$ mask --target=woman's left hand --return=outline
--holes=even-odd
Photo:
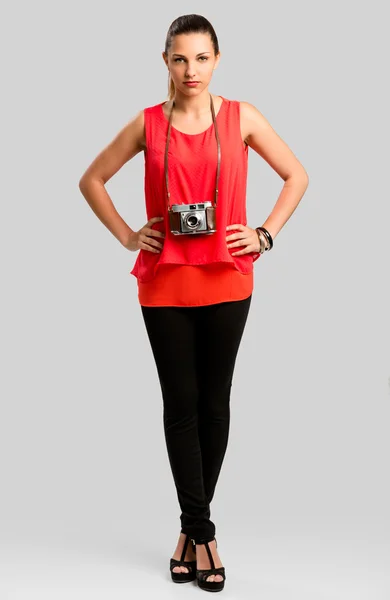
[[[246,246],[245,249],[232,253],[232,256],[237,256],[247,254],[253,252],[260,253],[260,241],[256,230],[241,224],[233,224],[226,227],[226,230],[239,230],[238,233],[231,234],[226,237],[227,247],[232,248],[242,246]]]

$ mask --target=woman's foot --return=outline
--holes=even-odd
[[[205,544],[196,544],[196,553],[197,569],[201,570],[211,568],[210,562]],[[208,542],[211,553],[215,564],[215,568],[224,567],[219,557],[218,552],[216,548],[216,541],[215,539],[209,542]],[[207,577],[206,581],[213,582],[213,581],[218,582],[223,581],[224,578],[219,574],[215,575],[214,574]]]
[[[177,560],[180,560],[181,556],[183,550],[186,537],[186,534],[180,533],[179,539],[177,545],[175,552],[172,557]],[[186,561],[195,561],[197,558],[192,545],[192,540],[188,544],[186,552],[184,559]],[[187,573],[189,572],[187,567],[183,566],[177,566],[172,569],[173,572],[180,573],[180,572]]]

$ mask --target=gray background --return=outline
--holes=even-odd
[[[390,489],[388,475],[390,408],[388,178],[389,95],[386,89],[389,51],[385,2],[281,2],[273,3],[181,1],[168,3],[90,2],[18,2],[2,11],[2,284],[2,359],[0,440],[0,599],[69,599],[176,598],[203,593],[191,584],[184,587],[171,584],[168,567],[180,531],[179,508],[164,443],[160,387],[137,298],[136,278],[129,274],[137,255],[124,249],[95,216],[78,190],[78,179],[97,154],[139,110],[167,99],[167,71],[161,56],[169,24],[179,15],[194,12],[205,15],[216,28],[223,57],[210,85],[210,92],[255,104],[293,151],[309,173],[310,185],[300,205],[276,239],[273,251],[255,263],[255,291],[236,365],[231,402],[230,440],[212,508],[220,554],[227,571],[226,599],[388,600],[390,596]],[[106,184],[119,213],[134,230],[146,223],[143,190],[144,158],[141,152]],[[284,181],[250,149],[247,204],[249,226],[261,225],[271,211]]]

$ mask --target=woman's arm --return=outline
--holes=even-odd
[[[79,182],[79,189],[98,218],[122,244],[126,245],[130,235],[134,232],[125,222],[116,210],[111,198],[105,188],[105,184],[121,167],[138,153],[145,149],[144,120],[143,109],[120,131],[107,147],[102,150],[83,174]]]
[[[273,240],[295,210],[307,189],[309,180],[308,175],[302,165],[287,145],[274,130],[264,116],[252,104],[245,102],[240,102],[241,118],[241,129],[244,141],[264,159],[279,175],[285,182],[281,192],[273,209],[263,225],[270,233]]]

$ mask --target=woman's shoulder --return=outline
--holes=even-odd
[[[234,109],[239,113],[241,120],[250,120],[254,114],[257,110],[255,106],[249,102],[235,98],[227,98],[223,97],[227,105]]]
[[[255,109],[254,105],[247,101],[236,99],[230,99],[229,102],[232,102],[239,106],[241,114],[242,113],[248,114],[252,111],[251,110]]]
[[[255,122],[259,122],[260,119],[264,118],[263,116],[255,105],[247,101],[241,100],[236,100],[239,107],[240,119],[243,131],[245,131]]]
[[[240,107],[240,112],[242,117],[249,120],[254,119],[258,119],[262,114],[257,107],[253,104],[247,101],[246,101],[241,100],[237,101]]]
[[[165,100],[162,100],[154,104],[151,104],[144,107],[143,110],[145,112],[155,112],[160,111],[162,106],[167,102],[166,98]]]

